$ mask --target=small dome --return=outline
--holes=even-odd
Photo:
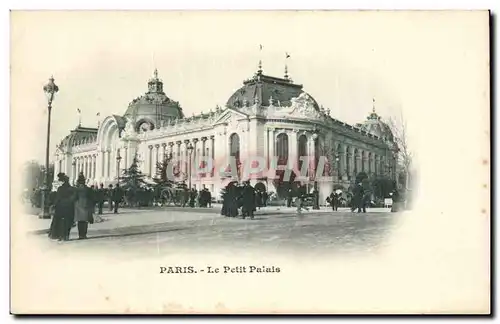
[[[362,130],[366,132],[379,137],[387,141],[394,142],[394,137],[391,128],[386,123],[382,121],[380,116],[375,112],[375,108],[373,107],[372,113],[368,116],[366,121],[362,123],[355,125]]]
[[[66,148],[84,144],[96,142],[97,138],[97,128],[91,128],[78,126],[76,129],[72,130],[70,134],[65,137],[60,143],[60,147],[64,147]]]
[[[278,78],[262,74],[261,65],[259,65],[259,69],[255,75],[250,79],[244,81],[243,86],[231,95],[227,102],[226,106],[230,108],[237,109],[258,103],[263,106],[269,106],[272,104],[275,106],[290,106],[292,103],[292,99],[299,97],[303,92],[303,86],[299,84],[294,84],[288,76],[287,71],[284,78]],[[319,106],[315,100],[313,99],[315,109],[319,111]]]
[[[158,127],[165,121],[184,117],[182,110],[178,102],[167,97],[163,90],[163,82],[159,79],[157,70],[155,68],[154,76],[148,82],[148,92],[141,96],[131,101],[123,117],[128,117],[136,122],[136,130],[145,123],[149,124],[151,129]]]

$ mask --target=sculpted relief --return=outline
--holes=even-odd
[[[134,127],[134,123],[129,119],[127,119],[127,120],[124,131],[123,130],[122,138],[127,139],[134,138],[137,134],[135,131]]]
[[[268,117],[276,116],[277,117],[291,117],[309,119],[319,119],[323,116],[314,108],[315,102],[307,93],[303,92],[298,97],[290,99],[292,103],[290,107],[286,107],[270,106],[268,109]]]
[[[292,99],[292,107],[293,109],[291,113],[292,116],[297,117],[312,118],[316,119],[321,118],[321,114],[314,108],[314,101],[307,93],[303,93],[298,97]]]

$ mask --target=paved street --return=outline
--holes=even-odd
[[[333,252],[373,253],[383,247],[389,234],[399,223],[404,214],[390,213],[385,209],[373,210],[365,214],[352,213],[346,209],[334,213],[325,208],[319,211],[307,211],[299,218],[292,209],[272,207],[267,210],[261,210],[254,220],[222,217],[213,211],[190,209],[184,211],[164,210],[145,210],[137,211],[125,210],[122,214],[116,215],[108,214],[103,217],[107,220],[102,223],[91,225],[88,240],[76,240],[77,235],[76,228],[72,230],[71,241],[62,243],[48,240],[46,235],[29,235],[29,240],[35,240],[46,252],[65,253],[80,251],[91,251],[99,254],[138,258],[183,251],[192,252],[223,250],[228,253],[237,253],[241,251],[292,252],[306,252],[310,254],[322,253],[326,250]]]

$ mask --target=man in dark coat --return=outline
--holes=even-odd
[[[93,192],[90,188],[86,186],[85,181],[84,173],[80,173],[77,182],[77,187],[75,190],[75,220],[78,225],[78,231],[79,239],[86,239],[87,237],[88,224],[93,222],[93,213],[95,210],[95,198]]]
[[[353,213],[356,209],[358,209],[358,213],[361,213],[362,208],[363,204],[364,190],[361,183],[359,183],[354,187],[353,192],[353,197],[351,202],[352,206],[351,205],[351,210]]]
[[[109,211],[113,211],[113,186],[111,183],[108,187],[107,194],[108,201],[108,205]]]
[[[255,189],[251,186],[249,181],[246,181],[242,191],[242,195],[243,203],[242,210],[243,217],[244,219],[247,215],[248,216],[252,219],[254,219],[255,204]]]
[[[119,183],[118,182],[112,192],[111,198],[114,205],[114,213],[117,214],[119,205],[123,198],[123,192],[120,186],[119,187]]]
[[[103,214],[103,206],[106,196],[106,191],[103,183],[101,183],[99,189],[97,189],[96,197],[98,210],[98,214],[101,215]]]
[[[287,207],[291,207],[292,205],[293,196],[293,192],[292,189],[289,189],[287,193]]]
[[[339,200],[339,194],[335,191],[333,191],[330,196],[330,204],[332,208],[333,211],[337,211],[338,210]]]
[[[58,173],[58,180],[63,183],[57,190],[54,205],[55,207],[54,214],[49,232],[49,237],[52,239],[57,239],[60,241],[64,240],[65,241],[69,240],[70,231],[74,220],[74,188],[69,185],[69,178],[63,173]]]
[[[319,204],[319,192],[317,188],[315,187],[312,194],[313,198],[313,205],[312,209],[314,210],[318,210],[320,209]]]
[[[196,200],[198,194],[197,190],[194,188],[193,187],[190,191],[189,198],[189,206],[194,209]]]

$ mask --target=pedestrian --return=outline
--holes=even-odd
[[[108,205],[109,211],[113,211],[113,186],[111,183],[108,187],[107,193]]]
[[[70,232],[74,219],[74,188],[71,187],[69,183],[69,178],[63,173],[59,173],[57,176],[59,181],[63,183],[58,187],[54,203],[54,214],[49,232],[49,237],[52,239],[56,239],[60,241],[69,241]]]
[[[197,190],[194,188],[192,188],[189,193],[189,206],[192,208],[194,208],[196,203],[196,199],[198,194],[197,195]]]
[[[305,198],[305,194],[301,192],[300,191],[295,201],[297,213],[300,217],[302,214],[302,209],[309,211],[309,208],[305,207],[304,204]]]
[[[86,186],[84,174],[80,173],[78,177],[77,183],[77,187],[75,190],[75,202],[74,213],[75,221],[77,222],[79,239],[86,239],[87,237],[88,225],[89,223],[93,224],[93,215],[95,203],[92,190]]]
[[[117,183],[112,193],[112,199],[114,206],[114,214],[117,214],[119,205],[123,198],[123,192],[121,188],[120,187],[119,183]]]
[[[103,183],[101,183],[96,195],[98,211],[98,214],[101,215],[103,214],[103,206],[105,199],[106,194],[106,190]]]
[[[254,211],[256,210],[255,205],[255,201],[256,197],[255,190],[250,184],[250,181],[246,181],[242,190],[242,195],[243,203],[242,210],[243,220],[247,216],[251,218],[252,219],[254,219]]]
[[[313,208],[311,209],[318,210],[320,209],[319,204],[319,192],[317,188],[315,187],[313,191]]]
[[[291,188],[288,190],[287,197],[287,207],[291,207],[292,205],[293,196],[293,192]]]

